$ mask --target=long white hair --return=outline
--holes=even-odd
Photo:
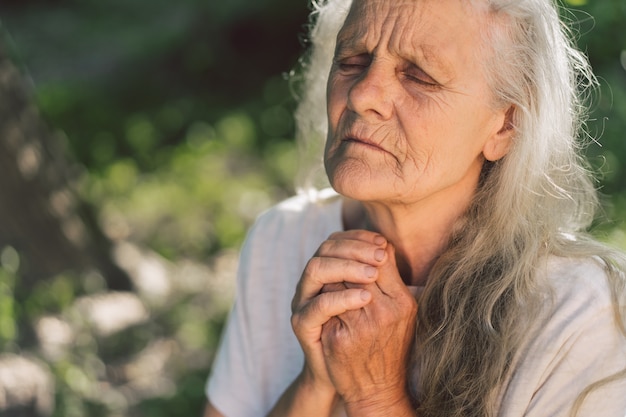
[[[584,126],[589,88],[596,84],[586,57],[574,47],[570,31],[560,20],[558,7],[550,0],[465,0],[488,6],[489,24],[483,28],[484,70],[494,98],[494,106],[513,105],[513,146],[503,160],[485,163],[479,187],[466,215],[459,219],[448,246],[431,271],[426,289],[420,301],[414,366],[419,369],[419,379],[413,383],[415,399],[422,416],[488,416],[494,414],[502,382],[507,378],[512,359],[527,337],[527,324],[519,318],[536,316],[542,308],[543,297],[535,270],[540,261],[549,255],[601,258],[604,262],[614,301],[616,322],[625,335],[626,310],[621,300],[626,300],[625,260],[623,255],[593,240],[586,232],[594,219],[598,202],[593,178],[580,151],[587,140]],[[327,185],[322,176],[322,150],[327,131],[325,90],[337,34],[349,10],[351,0],[320,0],[313,5],[309,53],[303,60],[299,107],[296,113],[299,139],[310,162],[301,183],[305,187]],[[572,408],[573,415],[588,393],[601,385],[626,376],[624,370],[589,387]]]

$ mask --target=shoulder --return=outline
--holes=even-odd
[[[325,239],[331,234],[341,228],[341,198],[329,189],[313,193],[297,195],[281,202],[260,215],[249,232],[241,251],[238,276],[240,295],[251,294],[258,298],[257,289],[270,287],[279,292],[290,292],[295,285],[306,263]]]
[[[569,257],[551,256],[545,260],[538,270],[556,290],[561,297],[565,297],[573,295],[581,288],[586,288],[584,292],[590,296],[598,296],[604,294],[608,294],[609,290],[606,264],[599,257]]]
[[[273,237],[289,236],[296,238],[304,234],[321,230],[330,230],[335,231],[341,227],[341,197],[330,189],[326,189],[299,194],[283,201],[261,214],[257,219],[249,233],[249,238],[261,235],[266,238]]]
[[[298,194],[281,202],[261,215],[260,217],[285,216],[297,217],[310,215],[317,216],[322,216],[329,211],[335,209],[341,205],[341,197],[333,189],[324,189],[322,190],[311,190],[304,192]]]
[[[537,291],[544,292],[543,302],[537,312],[521,319],[530,320],[532,324],[526,334],[526,339],[511,369],[511,378],[506,388],[500,415],[522,415],[530,417],[550,415],[557,416],[567,415],[572,406],[585,389],[593,384],[610,377],[626,367],[626,340],[618,325],[611,282],[605,263],[596,257],[577,258],[552,256],[542,261],[538,267]],[[585,411],[581,415],[623,416],[626,400],[622,393],[625,387],[624,379],[615,383],[609,384],[596,391],[585,400],[584,411],[591,407],[601,411],[589,414]]]
[[[562,257],[552,256],[544,261],[538,268],[539,286],[537,290],[543,292],[543,300],[539,315],[534,318],[538,339],[554,346],[555,342],[567,343],[580,338],[589,342],[589,327],[599,326],[611,332],[616,332],[618,328],[615,319],[614,297],[610,279],[603,261],[595,257]]]
[[[599,257],[565,257],[551,256],[543,261],[537,270],[541,281],[549,287],[546,293],[547,300],[545,305],[550,317],[561,310],[574,310],[580,314],[597,312],[611,307],[613,303],[613,299],[610,282],[605,263]]]

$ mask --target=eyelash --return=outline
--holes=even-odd
[[[356,57],[338,58],[334,59],[335,64],[342,72],[350,74],[353,72],[360,72],[371,64],[371,59],[366,60],[361,56],[354,56]],[[402,71],[401,74],[408,80],[426,87],[430,87],[433,88],[439,85],[436,81],[427,81],[417,76],[415,76],[406,71]],[[424,73],[426,77],[431,78],[426,74]]]
[[[439,85],[435,82],[426,81],[420,78],[404,72],[404,76],[411,81],[429,87],[436,87]]]
[[[354,69],[366,68],[371,63],[371,59],[365,59],[365,57],[361,55],[356,56],[344,58],[336,58],[335,62],[339,69],[343,71]]]

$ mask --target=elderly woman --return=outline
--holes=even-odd
[[[207,389],[209,400],[205,416],[380,416],[585,416],[624,417],[626,413],[626,285],[623,256],[594,241],[585,232],[593,217],[596,200],[593,184],[577,151],[583,115],[581,92],[594,81],[585,58],[572,47],[551,0],[328,0],[317,5],[312,33],[312,52],[306,64],[305,89],[298,115],[302,134],[313,138],[326,135],[324,163],[333,191],[304,192],[262,215],[248,236],[241,258],[238,294]]]

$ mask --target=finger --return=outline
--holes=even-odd
[[[362,229],[352,229],[354,230],[341,231],[333,233],[328,237],[328,240],[353,240],[365,242],[380,246],[386,245],[387,239],[379,233]]]
[[[323,287],[328,284],[337,284],[346,281],[365,284],[374,281],[378,275],[378,269],[372,266],[353,260],[323,257],[313,257],[308,263],[297,286],[295,295],[292,304],[292,310],[296,309],[300,306],[319,294]]]
[[[385,261],[386,255],[385,248],[388,242],[381,237],[384,241],[381,245],[371,242],[362,240],[344,239],[330,238],[322,243],[317,251],[316,255],[320,257],[327,257],[349,259],[355,260],[375,266],[379,266]]]
[[[310,298],[318,294],[323,286],[327,284],[349,282],[366,284],[375,280],[377,276],[379,269],[370,265],[353,260],[327,257],[313,257],[307,264],[300,281],[302,294],[305,298]]]
[[[403,294],[411,294],[407,287],[401,276],[400,276],[396,262],[395,249],[390,243],[385,249],[386,253],[385,261],[379,269],[375,285],[379,288],[382,293],[388,295]]]
[[[350,287],[345,283],[336,283],[334,284],[325,284],[320,291],[320,293],[339,291],[343,291],[347,288],[361,288],[356,283],[354,287],[350,286]]]
[[[372,297],[369,291],[361,289],[346,289],[343,291],[327,292],[317,296],[299,310],[294,313],[292,317],[292,324],[294,331],[299,337],[310,338],[319,336],[322,326],[333,317],[338,316],[348,311],[360,309],[365,306],[371,301]]]

